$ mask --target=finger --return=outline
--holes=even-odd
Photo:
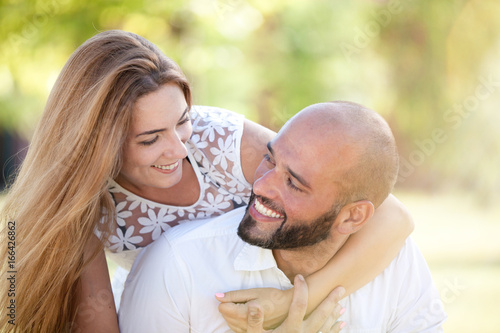
[[[329,295],[327,298],[327,299],[331,297],[332,297],[336,304],[337,303],[342,299],[342,297],[345,293],[345,288],[339,286],[333,290]]]
[[[307,284],[302,276],[300,274],[295,277],[294,282],[294,292],[291,305],[290,306],[288,318],[286,320],[287,326],[292,327],[301,327],[304,318],[306,313],[307,307],[308,293],[308,289]]]
[[[247,333],[261,333],[263,332],[263,328],[264,318],[263,312],[259,304],[255,302],[249,302],[248,305],[248,316],[247,329]]]
[[[329,320],[332,322],[336,321],[340,315],[341,307],[338,303],[345,291],[344,287],[338,287],[333,290],[321,304],[314,310],[306,321],[308,328],[317,330],[321,327]],[[327,333],[330,330],[326,329]]]
[[[223,293],[216,293],[215,295],[216,299],[223,303],[231,302],[236,303],[240,303],[247,302],[253,300],[257,298],[257,295],[254,289],[248,289],[244,290],[239,290],[231,291]]]
[[[324,318],[322,316],[318,316],[313,319],[309,319],[307,320],[313,321],[313,320],[319,323],[323,322],[319,330],[321,332],[330,332],[330,331],[337,321],[340,316],[342,307],[338,304],[336,304],[333,309],[333,310],[329,315],[325,312],[326,316],[328,317]],[[321,311],[323,310],[319,309],[315,311]],[[308,325],[310,325],[309,322]]]
[[[342,321],[337,321],[332,328],[328,331],[322,331],[324,332],[335,333],[339,333],[343,327],[344,328],[346,325],[346,323]]]
[[[248,307],[247,309],[248,303],[223,303],[219,304],[219,311],[223,316],[224,317],[229,317],[234,318],[239,320],[243,319],[246,321],[248,309]]]
[[[248,310],[248,303],[237,303],[239,304],[231,303],[220,303],[219,306],[219,311],[228,325],[231,329],[233,331],[238,333],[246,331]]]

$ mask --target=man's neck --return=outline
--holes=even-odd
[[[279,250],[273,250],[273,254],[279,269],[283,271],[288,278],[293,282],[295,275],[300,274],[306,277],[323,268],[342,246],[347,239],[347,237],[341,241],[333,241],[329,239],[322,241],[317,244],[310,246],[293,249]]]

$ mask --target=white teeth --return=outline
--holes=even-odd
[[[164,170],[171,170],[177,167],[179,163],[178,160],[176,163],[169,165],[164,166],[162,165],[153,165],[153,167],[158,168]]]
[[[269,209],[262,204],[257,198],[254,205],[257,211],[261,214],[269,217],[276,218],[283,218],[285,217]]]

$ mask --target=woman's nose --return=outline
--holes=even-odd
[[[164,156],[170,159],[182,159],[186,157],[187,155],[187,148],[177,133],[172,133],[168,138],[168,140],[166,140],[165,146],[163,154]]]

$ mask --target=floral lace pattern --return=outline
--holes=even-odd
[[[216,107],[194,106],[190,113],[193,126],[193,134],[186,144],[188,151],[188,158],[195,171],[200,187],[200,196],[196,203],[188,207],[171,206],[153,202],[140,197],[128,191],[112,180],[109,190],[115,202],[117,215],[107,246],[107,252],[121,254],[117,257],[128,257],[127,252],[134,252],[133,257],[137,256],[137,251],[132,251],[146,246],[156,239],[166,230],[179,224],[192,220],[197,220],[219,215],[247,204],[252,186],[245,180],[240,163],[240,147],[243,130],[243,116]]]

